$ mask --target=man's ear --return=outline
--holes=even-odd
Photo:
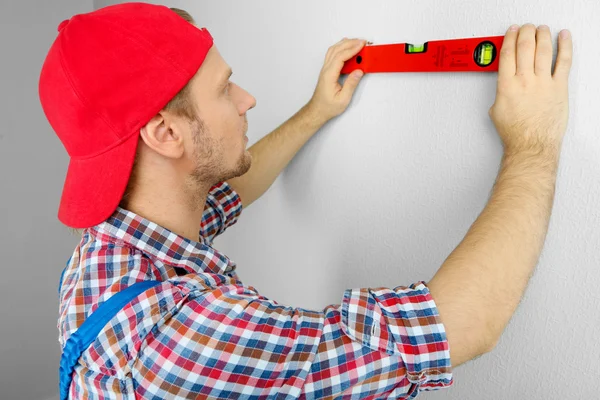
[[[183,134],[179,130],[179,126],[171,119],[166,118],[166,113],[161,111],[155,116],[141,129],[140,134],[146,145],[156,152],[168,158],[181,158],[184,154],[184,149]]]

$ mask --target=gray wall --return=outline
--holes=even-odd
[[[2,198],[0,204],[2,227],[0,231],[0,252],[3,261],[0,267],[3,276],[0,282],[0,399],[45,399],[58,393],[58,368],[60,357],[57,326],[58,306],[57,286],[60,274],[78,241],[56,218],[58,205],[68,163],[65,150],[45,118],[38,97],[38,79],[43,61],[49,48],[56,37],[58,24],[75,14],[92,11],[92,0],[55,0],[51,2],[28,0],[2,0],[0,4],[0,47],[2,54],[0,81],[0,113],[2,124],[0,131],[0,191]]]
[[[600,324],[600,256],[597,248],[600,241],[600,140],[598,136],[598,48],[600,4],[593,0],[568,3],[561,0],[420,2],[307,1],[199,2],[189,0],[161,2],[187,9],[214,35],[219,50],[234,71],[233,80],[252,93],[259,103],[249,114],[249,142],[255,142],[297,111],[311,96],[327,48],[344,36],[368,38],[378,44],[503,34],[511,23],[549,24],[555,39],[559,28],[569,28],[574,36],[575,58],[571,75],[571,115],[562,155],[554,211],[544,252],[526,295],[495,351],[455,370],[454,388],[421,396],[432,399],[593,399],[600,374],[600,346],[596,333]],[[321,130],[305,147],[262,199],[247,209],[239,223],[214,243],[237,262],[241,279],[282,304],[319,309],[328,304],[340,302],[345,287],[394,286],[429,279],[462,238],[487,201],[501,158],[501,144],[486,113],[494,99],[496,74],[376,74],[365,76],[348,111]],[[0,382],[2,398],[45,398],[55,393],[58,361],[56,288],[60,272],[77,241],[55,218],[67,161],[66,154],[44,119],[36,93],[39,68],[61,20],[92,7],[80,1],[36,2],[35,15],[24,2],[2,2],[0,12],[4,61],[0,109],[9,125],[0,131],[0,174],[4,197],[2,204],[4,270],[0,354]],[[95,9],[117,2],[94,0]]]

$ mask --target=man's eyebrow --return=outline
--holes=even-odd
[[[219,87],[224,87],[232,75],[232,70],[230,67],[226,72],[221,80],[219,81],[220,83]]]

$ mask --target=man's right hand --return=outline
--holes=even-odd
[[[489,113],[504,144],[505,152],[509,154],[517,152],[530,151],[537,153],[549,150],[558,156],[566,128],[568,116],[568,78],[572,57],[572,43],[569,31],[564,30],[559,33],[557,57],[554,74],[551,74],[552,54],[552,46],[550,30],[546,25],[540,25],[537,29],[531,24],[526,24],[519,29],[519,25],[514,25],[506,32],[499,59],[498,82],[496,99]]]

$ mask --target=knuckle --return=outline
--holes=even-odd
[[[513,50],[511,48],[504,46],[503,46],[500,52],[500,56],[503,57],[511,56],[513,54]]]
[[[529,50],[534,48],[535,44],[536,43],[532,40],[528,39],[521,39],[523,40],[519,40],[517,44],[518,49],[523,50]]]
[[[552,53],[552,46],[550,42],[551,41],[538,41],[536,46],[537,50],[546,53]]]
[[[531,83],[529,79],[522,79],[520,80],[519,81],[519,85],[522,89],[526,89],[530,87],[531,85]]]
[[[499,93],[507,93],[510,89],[511,86],[510,83],[505,80],[499,80],[498,83],[497,88]]]
[[[543,56],[543,57],[548,56],[552,54],[552,49],[547,46],[538,46],[537,51],[538,55]]]
[[[571,53],[563,52],[561,52],[558,56],[559,59],[564,62],[569,62],[572,60],[572,56]]]

